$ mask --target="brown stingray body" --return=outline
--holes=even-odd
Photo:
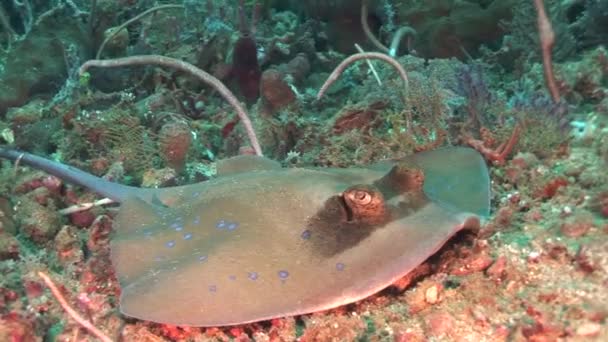
[[[487,168],[481,156],[473,149],[452,147],[413,155],[401,160],[380,163],[366,168],[332,169],[281,168],[277,163],[260,157],[242,156],[218,164],[218,178],[197,184],[159,189],[142,189],[109,182],[72,167],[30,154],[0,146],[0,158],[17,160],[121,202],[111,242],[112,261],[121,286],[120,309],[126,315],[155,322],[191,326],[217,326],[238,324],[329,309],[364,298],[388,286],[409,272],[438,250],[451,236],[468,225],[479,225],[479,220],[489,214],[489,178]]]
[[[115,222],[116,234],[112,241],[112,260],[122,288],[120,307],[124,314],[146,320],[179,325],[216,326],[237,324],[328,309],[364,298],[388,286],[424,261],[466,224],[478,223],[478,217],[487,214],[489,203],[488,177],[484,161],[471,149],[456,148],[423,153],[398,162],[357,169],[283,169],[251,159],[253,172],[232,171],[213,180],[183,187],[165,189],[134,196],[124,201]]]

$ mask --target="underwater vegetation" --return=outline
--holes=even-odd
[[[5,0],[0,7],[0,341],[601,341],[608,340],[608,125],[608,0],[332,0],[328,1],[254,0]]]

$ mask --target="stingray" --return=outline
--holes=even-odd
[[[120,310],[125,315],[148,321],[186,326],[225,326],[321,311],[363,299],[387,287],[422,263],[456,233],[466,227],[477,227],[489,213],[489,177],[485,162],[477,152],[469,148],[453,147],[415,154],[403,159],[357,168],[281,168],[278,163],[261,157],[241,156],[218,162],[218,178],[192,185],[155,189],[136,188],[106,181],[78,169],[29,154],[0,147],[0,157],[14,160],[20,158],[21,162],[82,186],[120,202],[120,209],[114,220],[114,234],[111,240],[111,259],[121,287]]]

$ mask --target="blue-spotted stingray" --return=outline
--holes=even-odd
[[[218,178],[192,185],[155,189],[131,187],[103,180],[81,170],[26,153],[0,147],[0,157],[17,160],[121,202],[120,210],[114,220],[114,235],[111,241],[111,259],[121,286],[120,307],[122,314],[144,320],[186,326],[224,326],[308,313],[332,308],[362,299],[390,285],[423,262],[456,233],[467,226],[476,227],[489,213],[489,177],[485,161],[473,149],[454,147],[415,154],[400,160],[384,162],[363,168],[282,168],[275,162],[261,157],[247,156],[234,157],[218,163]]]

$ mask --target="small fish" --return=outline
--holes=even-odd
[[[466,227],[476,227],[489,213],[489,176],[485,162],[477,152],[469,148],[454,147],[419,153],[397,161],[385,162],[362,168],[281,168],[278,163],[261,157],[241,156],[218,162],[218,178],[196,184],[158,189],[145,189],[108,182],[78,169],[29,154],[0,147],[0,158],[15,159],[122,203],[114,223],[115,234],[111,242],[111,257],[121,286],[120,309],[124,315],[155,322],[187,326],[224,326],[308,313],[332,308],[359,300],[380,291],[408,273],[434,253],[455,233]]]

